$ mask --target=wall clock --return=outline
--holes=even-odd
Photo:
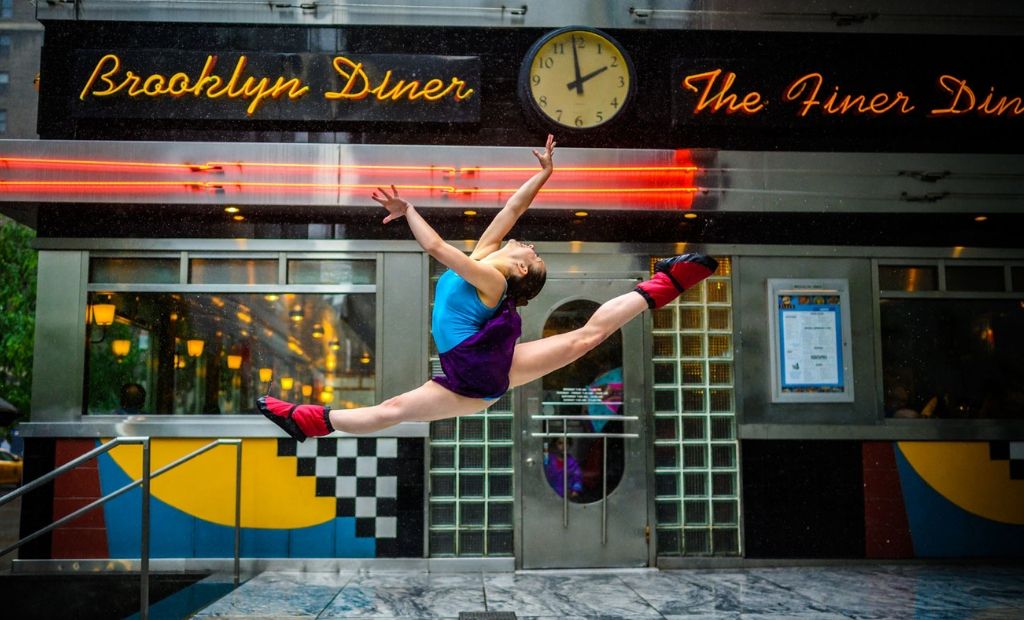
[[[583,131],[605,125],[620,117],[633,98],[636,88],[635,70],[627,51],[608,34],[596,29],[581,27],[568,27],[548,33],[533,45],[524,59],[519,77],[519,93],[525,105],[542,120],[559,128]]]

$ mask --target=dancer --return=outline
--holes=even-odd
[[[443,241],[410,203],[401,198],[393,185],[390,193],[382,188],[371,197],[386,209],[385,224],[404,217],[419,245],[448,269],[437,282],[432,320],[432,330],[444,373],[413,390],[388,399],[375,406],[333,411],[328,406],[292,404],[266,395],[257,400],[259,411],[299,442],[310,436],[324,436],[336,430],[354,434],[371,433],[405,421],[428,422],[482,411],[510,388],[529,383],[580,358],[646,309],[662,307],[717,270],[717,260],[700,254],[685,254],[657,262],[654,276],[632,290],[601,305],[582,328],[533,341],[516,344],[522,329],[517,309],[539,293],[546,279],[546,267],[531,244],[511,239],[502,246],[501,242],[552,174],[555,142],[549,134],[543,154],[533,150],[542,168],[513,194],[482,235],[470,256]]]

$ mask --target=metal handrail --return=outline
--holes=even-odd
[[[120,445],[141,444],[143,448],[142,477],[36,531],[0,551],[0,557],[70,521],[141,485],[142,489],[140,559],[140,620],[147,620],[149,615],[149,563],[151,480],[220,445],[236,445],[235,511],[234,544],[234,585],[238,587],[240,578],[240,531],[242,444],[241,439],[217,439],[204,446],[153,472],[151,468],[150,437],[116,437],[110,441],[64,464],[45,475],[0,498],[0,506],[40,487],[67,471]]]

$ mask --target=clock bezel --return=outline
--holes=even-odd
[[[603,30],[584,26],[567,26],[547,33],[537,40],[527,52],[521,64],[518,82],[518,89],[521,102],[532,117],[549,127],[554,128],[561,132],[586,133],[605,129],[618,123],[625,115],[634,98],[637,87],[637,75],[631,56],[623,45],[615,38]],[[587,127],[577,127],[573,125],[565,125],[553,119],[542,110],[532,94],[530,87],[530,69],[540,49],[551,40],[569,32],[586,32],[602,37],[614,46],[623,59],[629,79],[629,87],[622,103],[612,117],[600,124]]]

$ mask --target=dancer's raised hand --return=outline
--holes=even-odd
[[[543,170],[549,171],[553,171],[553,162],[552,158],[554,149],[557,144],[552,134],[548,134],[544,153],[540,153],[535,149],[532,151],[533,155],[537,158]]]
[[[373,193],[371,197],[388,211],[388,215],[383,219],[383,223],[386,224],[404,216],[408,208],[412,206],[410,203],[400,197],[397,188],[391,184],[391,189],[392,193],[390,195],[385,189],[378,187],[377,191]]]

